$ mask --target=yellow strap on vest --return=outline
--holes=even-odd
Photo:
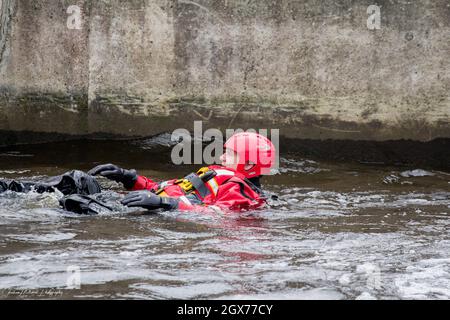
[[[194,188],[191,182],[186,179],[180,179],[176,181],[176,185],[177,184],[187,193],[194,191]],[[200,168],[197,172],[197,175],[201,178],[204,174],[210,170],[208,167],[202,167],[204,168]]]
[[[190,193],[194,191],[194,188],[192,184],[189,180],[183,178],[176,181],[175,184],[177,184],[183,189],[186,194]],[[208,167],[201,167],[197,172],[197,174],[200,178],[210,170]],[[156,193],[158,195],[166,197],[168,196],[167,194],[164,190],[164,188],[160,188]],[[216,181],[215,184],[217,184]]]

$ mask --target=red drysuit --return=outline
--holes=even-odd
[[[163,190],[163,192],[158,195],[176,198],[180,199],[178,207],[179,210],[185,210],[201,212],[205,212],[219,208],[222,212],[233,211],[253,210],[262,207],[266,202],[260,191],[256,188],[248,183],[244,176],[236,171],[229,168],[217,165],[207,167],[207,169],[215,171],[216,176],[204,184],[210,192],[203,198],[197,190],[187,194],[180,185],[176,183],[178,179],[169,180],[161,183],[157,183],[150,179],[143,176],[139,176],[132,190],[134,191],[141,190],[148,190],[152,191]]]

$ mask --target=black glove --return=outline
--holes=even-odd
[[[135,169],[129,170],[123,169],[115,165],[111,164],[103,164],[105,165],[100,165],[90,170],[87,174],[94,176],[99,174],[109,179],[114,181],[123,183],[125,188],[130,189],[134,186],[138,178],[136,171]]]
[[[121,202],[124,205],[130,207],[141,207],[149,210],[161,208],[165,210],[170,210],[178,208],[178,199],[174,198],[164,197],[159,196],[149,191],[136,191],[128,194]]]

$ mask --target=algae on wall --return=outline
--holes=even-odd
[[[419,2],[391,1],[377,1],[381,8],[381,28],[372,30],[367,28],[368,8],[372,1],[259,0],[197,1],[173,0],[98,1],[76,0],[77,11],[68,10],[74,1],[16,0],[2,0],[2,25],[0,41],[4,59],[0,63],[0,130],[18,131],[53,132],[78,135],[100,133],[130,136],[151,135],[180,128],[190,128],[195,120],[203,120],[205,127],[264,128],[279,128],[282,135],[293,138],[373,140],[410,139],[426,141],[440,137],[450,137],[450,58],[450,7],[447,0],[427,0]],[[76,12],[76,28],[67,27]]]

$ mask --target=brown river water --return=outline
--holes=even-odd
[[[147,299],[445,299],[450,299],[450,173],[413,167],[391,167],[354,163],[331,163],[305,159],[298,155],[281,154],[280,173],[263,179],[263,187],[280,198],[271,201],[271,208],[240,217],[213,217],[183,212],[151,214],[141,211],[125,211],[95,216],[79,216],[63,211],[58,205],[58,194],[19,194],[8,191],[0,194],[0,299],[34,298],[43,299],[78,298]],[[28,179],[37,180],[74,169],[87,170],[100,163],[113,163],[160,180],[183,176],[199,167],[171,165],[167,139],[162,137],[137,142],[69,142],[0,148],[0,179]],[[124,193],[118,185],[101,178],[100,182],[105,189],[105,197],[121,197]]]

